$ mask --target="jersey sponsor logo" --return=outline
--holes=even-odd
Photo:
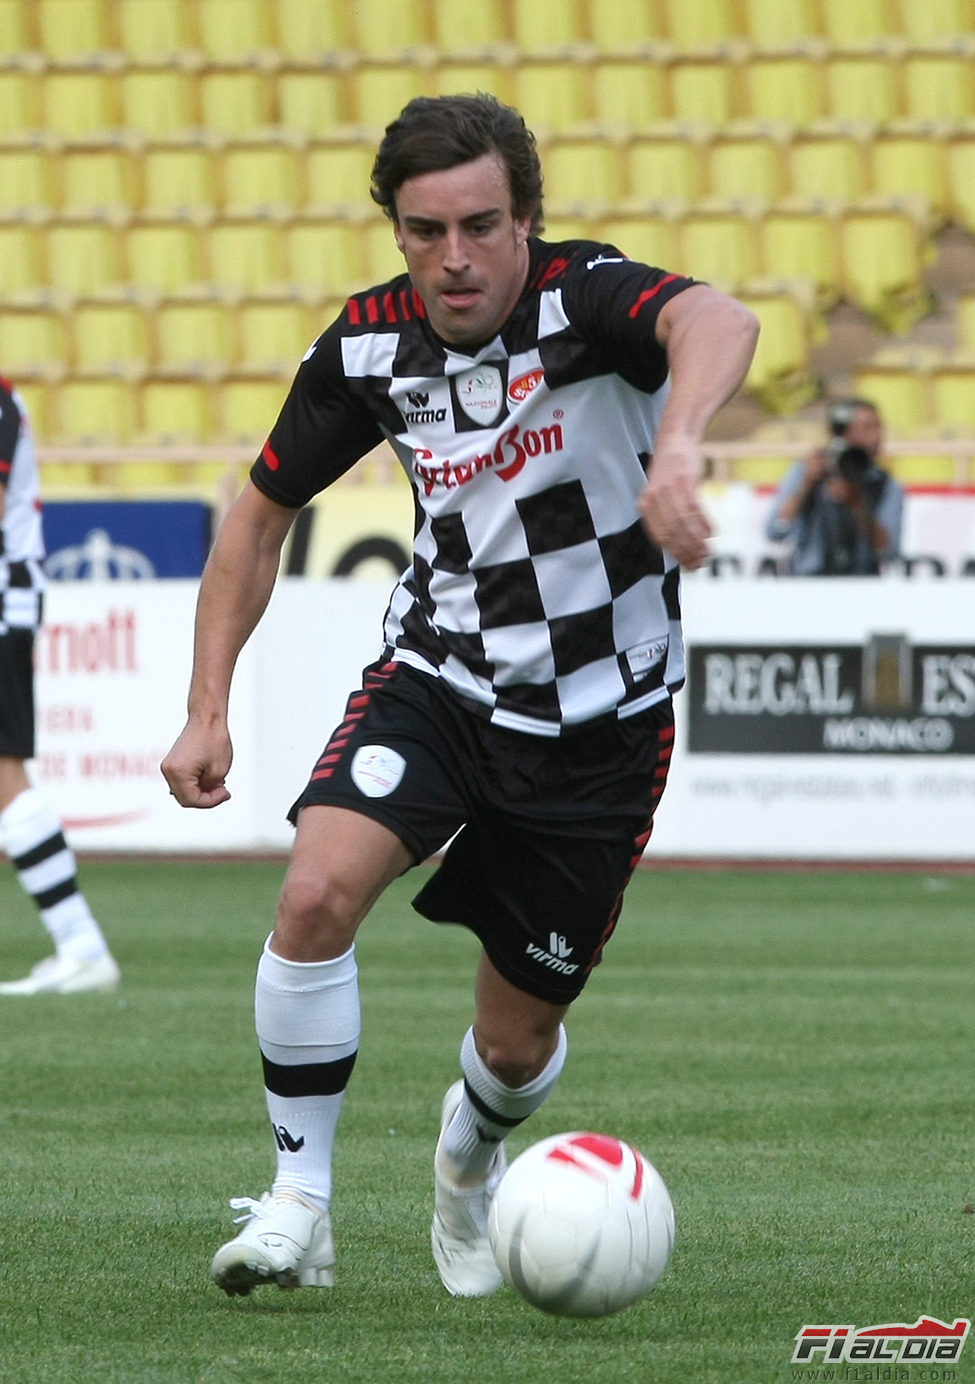
[[[468,462],[438,461],[429,449],[419,448],[413,452],[413,472],[422,484],[425,494],[430,495],[438,486],[447,489],[454,489],[469,483],[486,470],[493,470],[503,481],[509,481],[519,474],[530,458],[561,452],[564,448],[564,436],[560,423],[545,428],[522,430],[516,425],[500,434],[492,452],[476,456]]]
[[[367,745],[359,748],[354,755],[350,771],[353,782],[363,795],[370,798],[381,798],[389,795],[397,788],[403,777],[407,763],[399,753],[387,747],[379,745]]]
[[[508,395],[511,400],[516,403],[522,402],[544,381],[544,371],[539,368],[527,372],[509,384]]]
[[[504,387],[501,373],[495,366],[483,365],[457,376],[455,386],[458,402],[465,415],[474,422],[488,427],[497,420],[501,413],[504,400]]]

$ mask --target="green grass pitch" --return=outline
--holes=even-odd
[[[975,1284],[975,1005],[975,876],[916,872],[638,871],[616,937],[569,1021],[569,1064],[551,1101],[513,1141],[513,1152],[547,1134],[582,1126],[620,1135],[640,1146],[661,1170],[677,1206],[678,1240],[668,1272],[647,1299],[626,1313],[594,1322],[558,1320],[532,1310],[506,1288],[486,1301],[453,1301],[441,1290],[428,1249],[432,1161],[441,1094],[457,1073],[458,1044],[470,1019],[476,944],[462,929],[433,927],[408,907],[417,877],[399,881],[359,934],[365,1035],[339,1130],[334,1211],[338,1258],[336,1288],[227,1299],[207,1278],[210,1254],[231,1232],[230,1196],[261,1194],[274,1168],[252,1020],[253,967],[271,921],[282,869],[277,863],[82,862],[82,881],[124,968],[117,995],[0,1001],[3,1064],[0,1378],[7,1384],[315,1384],[577,1384],[597,1378],[607,1384],[761,1384],[809,1377],[790,1363],[796,1332],[805,1324],[871,1324],[971,1317]],[[44,952],[39,926],[6,864],[0,872],[0,974],[20,975]],[[975,1380],[975,1340],[956,1366],[926,1378]]]

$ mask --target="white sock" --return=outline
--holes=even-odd
[[[564,1066],[567,1050],[567,1038],[564,1026],[560,1025],[556,1049],[543,1071],[524,1087],[512,1088],[505,1085],[490,1071],[477,1052],[472,1028],[468,1030],[461,1047],[461,1065],[465,1080],[465,1090],[460,1104],[444,1134],[442,1149],[454,1168],[456,1179],[461,1185],[478,1183],[486,1176],[498,1143],[542,1105],[554,1088]]]
[[[344,1092],[357,1055],[361,1025],[355,948],[333,960],[315,963],[297,963],[278,957],[266,943],[258,969],[255,997],[256,1028],[263,1062],[267,1105],[277,1148],[277,1170],[273,1191],[294,1191],[326,1212],[330,1204],[332,1151]]]
[[[77,883],[75,856],[65,841],[61,820],[41,792],[33,787],[22,791],[0,814],[0,839],[14,867],[21,885],[37,906],[42,922],[53,942],[58,956],[84,960],[96,960],[108,954],[107,943]]]

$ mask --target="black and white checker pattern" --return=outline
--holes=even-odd
[[[44,553],[39,492],[39,475],[27,410],[21,395],[8,381],[0,378],[0,485],[5,489],[2,528],[3,543],[0,547],[0,636],[10,629],[36,631],[40,623],[45,576],[43,566]]]
[[[470,357],[439,344],[416,303],[409,312],[406,278],[354,302],[307,358],[252,478],[272,498],[300,504],[348,465],[341,440],[373,418],[416,487],[419,522],[412,565],[393,592],[384,629],[389,655],[442,678],[476,710],[509,728],[551,736],[603,714],[631,715],[665,697],[684,679],[676,566],[650,543],[637,519],[637,503],[666,391],[666,356],[653,337],[658,308],[691,281],[624,261],[607,248],[579,241],[553,247],[534,241],[529,285],[500,335]],[[316,473],[313,457],[328,457],[329,474]],[[301,420],[318,417],[318,429],[302,431]]]

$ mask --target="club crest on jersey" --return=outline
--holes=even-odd
[[[494,423],[501,414],[504,402],[504,385],[501,373],[495,366],[481,365],[456,377],[455,388],[460,407],[470,420],[485,427]]]

